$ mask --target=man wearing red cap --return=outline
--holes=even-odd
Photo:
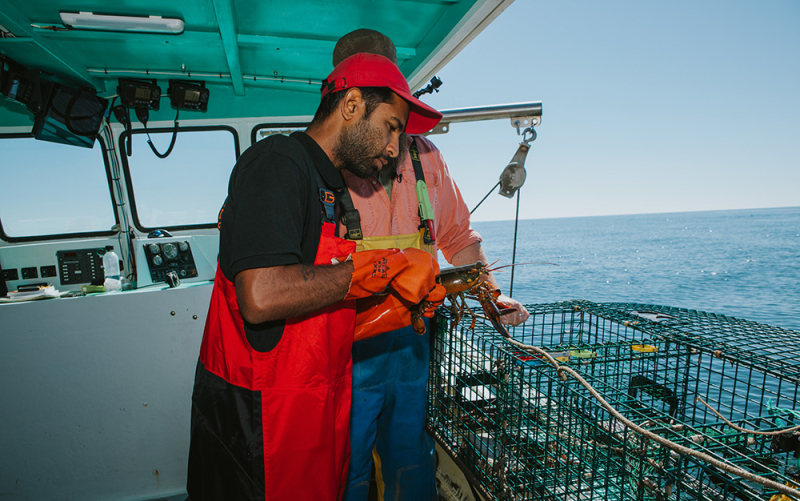
[[[408,302],[391,291],[385,296],[357,300],[356,341],[353,346],[353,401],[351,419],[351,461],[344,501],[367,501],[371,466],[374,460],[379,496],[382,501],[433,501],[438,499],[435,484],[435,460],[432,440],[425,431],[429,361],[429,333],[421,337],[412,329]],[[342,173],[358,217],[347,216],[347,233],[363,234],[355,240],[361,248],[411,247],[424,250],[435,256],[440,249],[446,260],[455,266],[488,260],[482,249],[480,235],[471,228],[469,211],[440,152],[430,141],[420,136],[413,138],[404,134],[400,144],[400,155],[393,157],[381,171],[369,178],[357,177],[348,172]],[[343,36],[337,43],[333,55],[334,66],[356,53],[381,54],[396,62],[396,50],[390,38],[374,30],[360,29]],[[528,312],[516,300],[502,296],[504,303],[517,311],[502,320],[516,326],[527,318]],[[422,215],[420,206],[427,206],[431,212]],[[359,220],[359,229],[351,228],[353,219]],[[498,286],[490,274],[485,279]]]
[[[422,251],[390,249],[355,252],[355,243],[337,237],[335,210],[346,189],[340,173],[346,171],[363,178],[375,174],[399,153],[399,137],[404,130],[421,134],[435,125],[442,115],[412,97],[402,74],[393,63],[383,56],[360,54],[343,60],[325,81],[320,105],[308,130],[287,136],[274,136],[258,142],[242,154],[231,174],[226,202],[219,216],[220,240],[219,261],[203,337],[192,400],[192,421],[187,487],[191,500],[334,500],[342,498],[349,457],[349,425],[352,367],[351,351],[355,318],[355,300],[390,291],[412,304],[426,300],[435,305],[444,298],[444,290],[433,282],[438,269],[435,259]]]

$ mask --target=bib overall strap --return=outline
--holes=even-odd
[[[339,199],[339,208],[341,212],[341,221],[345,224],[347,229],[346,238],[350,240],[360,240],[364,237],[361,228],[359,213],[355,207],[348,189],[344,188],[341,192]],[[338,233],[339,223],[336,212],[336,202],[334,193],[327,189],[326,185],[317,169],[313,167],[313,171],[317,182],[319,195],[322,206],[322,222],[331,222],[336,224],[337,235]]]
[[[335,197],[332,191],[323,188],[319,188],[319,198],[322,205],[322,221],[335,224]]]
[[[416,178],[416,192],[419,206],[420,228],[425,230],[423,239],[426,244],[431,244],[435,242],[434,213],[430,200],[426,183],[415,138],[413,138],[409,147],[409,151]]]
[[[342,211],[341,218],[347,229],[346,238],[349,240],[359,240],[363,239],[363,234],[360,221],[360,215],[353,202],[348,189],[346,187],[343,191],[340,202],[340,206]]]
[[[321,223],[331,223],[336,224],[335,210],[336,204],[336,198],[333,192],[327,186],[319,172],[314,165],[311,169],[313,171],[317,187],[317,191],[321,206]]]

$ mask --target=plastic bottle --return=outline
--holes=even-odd
[[[117,292],[121,290],[119,259],[115,252],[108,250],[103,256],[103,263],[105,279],[104,284],[107,292]]]

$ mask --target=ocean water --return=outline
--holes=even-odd
[[[514,271],[513,297],[524,303],[544,303],[583,298],[595,302],[635,302],[700,310],[742,318],[800,331],[800,207],[782,208],[527,220],[518,222],[516,263],[542,261],[552,263],[517,266]],[[477,222],[472,225],[484,238],[483,246],[490,260],[499,260],[496,266],[512,263],[514,220],[498,222]],[[504,293],[510,290],[511,270],[507,269],[494,273]]]

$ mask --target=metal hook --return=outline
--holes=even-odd
[[[526,144],[528,144],[532,142],[537,138],[537,134],[534,128],[533,127],[529,127],[523,131],[522,136],[522,141]]]

